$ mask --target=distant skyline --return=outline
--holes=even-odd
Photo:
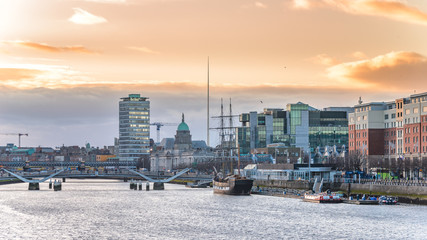
[[[286,104],[301,101],[319,109],[332,106],[354,106],[361,95],[363,102],[387,101],[417,93],[426,92],[427,56],[427,1],[421,0],[218,0],[42,0],[35,1],[14,0],[1,0],[0,6],[0,133],[28,133],[29,137],[22,137],[22,146],[40,146],[83,145],[88,142],[95,146],[113,145],[114,137],[118,137],[118,101],[131,93],[139,93],[151,100],[151,122],[180,122],[183,111],[194,140],[206,140],[206,93],[207,57],[210,57],[211,115],[219,115],[220,97],[228,104],[228,99],[232,97],[233,113],[260,111],[265,107],[285,108]],[[18,137],[0,135],[0,146],[10,142],[18,144]],[[161,137],[173,137],[176,127],[163,127]],[[217,143],[218,133],[211,131],[211,143]],[[153,126],[150,137],[156,140],[156,132]],[[211,128],[218,124],[211,119]]]

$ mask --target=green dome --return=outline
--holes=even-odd
[[[177,131],[189,131],[189,127],[188,126],[184,121],[184,113],[182,113],[182,121],[179,125]]]
[[[181,122],[179,125],[177,130],[180,131],[189,131],[189,127],[188,126],[185,122]]]

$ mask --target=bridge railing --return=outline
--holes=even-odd
[[[427,186],[427,181],[425,180],[416,180],[396,179],[360,179],[346,178],[342,178],[335,182],[362,184],[384,185],[408,186]]]

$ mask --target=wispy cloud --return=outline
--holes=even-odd
[[[354,52],[350,55],[353,57],[357,59],[366,59],[367,57],[365,53],[358,51]]]
[[[0,66],[0,86],[11,87],[19,89],[29,89],[42,87],[47,88],[59,88],[94,82],[93,79],[67,66],[55,65],[29,64],[4,64]]]
[[[243,5],[241,5],[241,8],[245,9],[252,8],[257,8],[266,9],[269,7],[264,3],[259,1],[255,1],[255,2],[248,3]]]
[[[267,5],[261,2],[256,2],[254,3],[255,7],[262,8],[267,8]]]
[[[150,54],[159,54],[161,53],[156,51],[149,49],[151,48],[143,47],[138,47],[132,46],[127,48],[133,50],[140,52]]]
[[[331,57],[326,54],[320,54],[316,56],[308,59],[310,61],[316,64],[324,65],[326,66],[330,66],[338,63],[339,62],[335,59]]]
[[[398,21],[423,25],[427,25],[427,13],[424,12],[415,7],[407,5],[403,2],[394,0],[294,0],[293,3],[294,8],[301,9],[307,9],[321,7],[327,7],[336,9],[350,14],[359,15],[379,16]]]
[[[74,15],[68,19],[69,21],[74,23],[77,24],[82,24],[87,25],[104,23],[108,21],[104,18],[103,17],[94,15],[80,8],[73,8],[74,12]]]
[[[91,2],[101,3],[114,4],[123,4],[127,3],[127,0],[86,0],[84,1]]]
[[[29,41],[25,41],[18,40],[14,41],[3,41],[0,43],[6,44],[34,49],[44,51],[56,53],[61,52],[69,52],[86,53],[91,54],[96,52],[91,50],[90,50],[81,45],[67,46],[59,47],[50,45],[43,43],[38,43]]]
[[[391,89],[417,89],[425,84],[427,73],[427,58],[419,53],[411,52],[401,52],[392,52],[382,55],[370,59],[343,63],[332,66],[327,69],[327,76],[332,79],[345,82],[359,83],[364,86],[376,86]]]

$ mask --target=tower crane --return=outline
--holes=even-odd
[[[171,123],[157,122],[153,122],[155,123],[150,123],[150,125],[156,126],[157,134],[157,142],[160,142],[160,128],[163,126],[175,126],[179,125],[176,123]]]
[[[19,149],[21,146],[21,136],[28,136],[28,133],[0,133],[0,135],[18,135],[19,139]]]

